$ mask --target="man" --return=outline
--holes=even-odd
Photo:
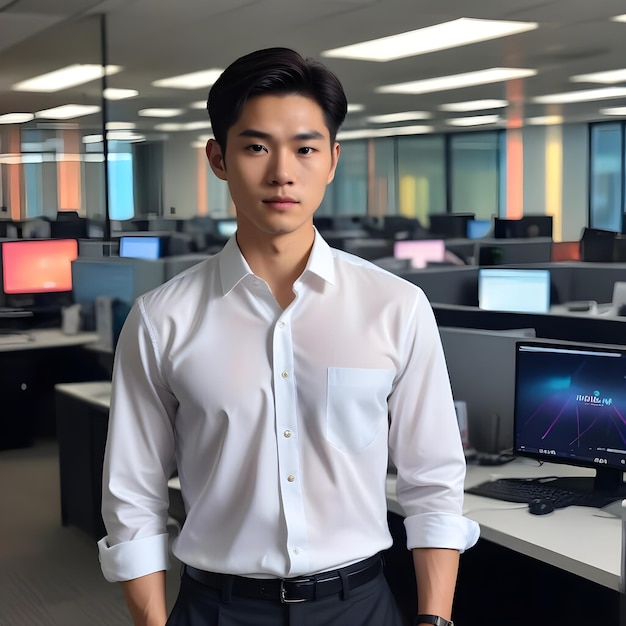
[[[206,147],[213,173],[228,183],[237,214],[237,232],[221,252],[137,300],[118,340],[104,476],[103,514],[108,534],[99,543],[103,571],[108,580],[121,581],[131,614],[137,626],[279,625],[398,626],[403,622],[382,574],[380,553],[392,544],[386,521],[385,480],[389,453],[398,470],[398,497],[404,508],[409,547],[413,549],[419,594],[418,624],[448,624],[460,552],[477,541],[477,525],[461,516],[465,465],[444,359],[434,318],[425,296],[417,287],[360,259],[328,247],[313,227],[313,216],[336,169],[341,147],[334,139],[348,108],[340,82],[328,69],[287,49],[277,48],[247,54],[228,67],[210,91],[208,106],[215,136]],[[184,565],[179,597],[168,620],[164,589],[168,558],[167,479],[178,470],[187,518],[172,551]]]

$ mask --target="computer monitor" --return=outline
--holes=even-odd
[[[626,394],[624,383],[626,376],[626,349],[568,344],[519,341],[516,347],[516,365],[514,419],[514,454],[547,462],[594,468],[596,472],[595,477],[558,479],[556,486],[584,492],[594,491],[612,495],[617,499],[626,496],[623,474],[626,469]]]
[[[237,220],[234,218],[215,219],[215,226],[217,233],[221,238],[228,239],[233,235],[234,235],[237,229]]]
[[[5,241],[1,243],[2,272],[2,289],[5,301],[10,306],[33,306],[38,302],[53,303],[55,298],[44,298],[48,294],[69,294],[72,289],[72,281],[71,262],[78,257],[78,242],[73,239],[36,239],[32,240]]]
[[[129,258],[136,258],[152,260],[160,258],[161,254],[161,238],[152,236],[122,236],[120,239],[120,257]]]
[[[444,213],[442,214],[429,214],[429,232],[433,235],[438,237],[457,238],[465,238],[467,234],[468,223],[475,218],[475,213]]]
[[[444,241],[437,239],[426,239],[422,240],[399,240],[394,242],[393,257],[400,259],[410,259],[412,267],[417,268],[425,268],[429,262],[441,263],[445,261],[445,254],[446,250]]]
[[[614,243],[617,237],[617,232],[588,227],[584,227],[581,237],[580,245],[581,255],[581,261],[588,262],[613,262],[613,253]]]
[[[478,279],[478,296],[479,308],[492,311],[500,311],[538,313],[545,313],[549,311],[550,305],[550,271],[543,269],[511,269],[507,268],[495,269],[488,269],[480,268]]]
[[[551,215],[539,214],[534,215],[526,215],[518,219],[494,218],[494,238],[522,238],[545,237],[552,237],[553,229],[553,218]]]
[[[477,239],[487,237],[490,233],[492,229],[492,220],[490,219],[487,220],[483,219],[472,219],[467,222],[467,228],[466,237],[469,239]]]

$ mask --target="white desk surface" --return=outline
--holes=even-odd
[[[96,381],[94,382],[60,383],[55,385],[55,390],[85,401],[108,409],[110,405],[111,385],[111,381]]]
[[[73,346],[89,344],[98,340],[98,333],[81,332],[75,335],[66,335],[60,329],[54,328],[48,328],[50,329],[22,330],[15,331],[22,335],[27,335],[29,340],[16,342],[11,342],[10,335],[0,335],[0,352],[10,351]]]
[[[562,569],[617,591],[620,587],[621,535],[621,519],[610,515],[599,509],[588,507],[567,507],[546,515],[533,515],[529,513],[527,505],[501,501],[465,493],[464,515],[480,524],[482,538]],[[540,467],[536,461],[529,459],[517,459],[511,463],[500,466],[482,466],[468,465],[466,485],[471,486],[492,478],[509,477],[520,477],[592,475],[593,471],[560,464],[544,464]],[[404,515],[395,495],[395,475],[387,478],[387,494],[389,510],[400,515]]]

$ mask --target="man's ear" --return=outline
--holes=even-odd
[[[223,153],[221,147],[214,138],[207,141],[206,150],[207,157],[211,168],[214,174],[221,180],[227,180],[227,176]]]

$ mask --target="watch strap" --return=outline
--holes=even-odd
[[[453,621],[445,619],[439,616],[430,614],[420,614],[416,616],[415,625],[426,624],[430,624],[434,626],[454,626]]]

